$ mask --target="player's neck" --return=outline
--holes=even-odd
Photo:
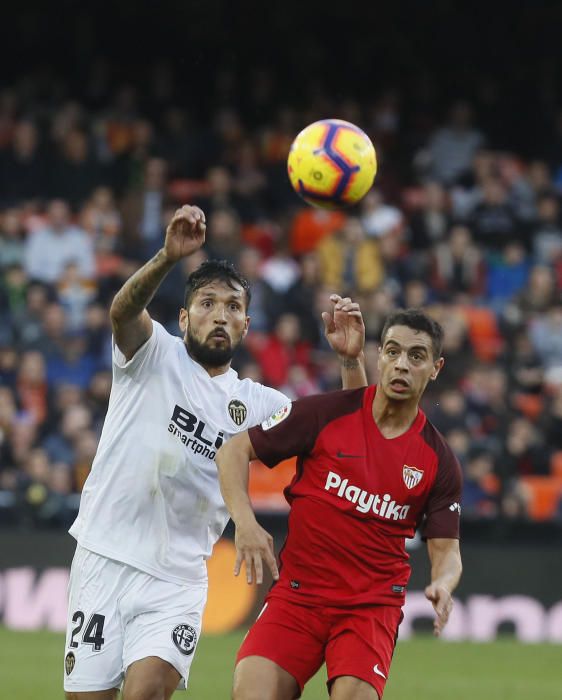
[[[214,377],[227,373],[230,368],[230,362],[222,366],[218,367],[206,366],[200,363],[199,363],[203,368],[208,373],[210,377]]]
[[[372,412],[373,418],[379,430],[384,437],[389,439],[400,436],[408,430],[416,419],[419,408],[418,402],[414,400],[410,401],[391,401],[380,388],[375,395],[372,406]]]
[[[209,364],[203,361],[203,358],[198,357],[196,353],[191,352],[187,342],[184,341],[185,349],[190,358],[207,372],[211,378],[224,374],[229,371],[231,366],[231,362],[229,359],[225,364],[217,366]]]
[[[227,362],[226,364],[219,367],[213,367],[209,365],[205,365],[201,362],[197,362],[197,360],[194,361],[201,367],[202,367],[209,376],[210,377],[217,377],[221,374],[226,374],[230,368],[230,362]]]

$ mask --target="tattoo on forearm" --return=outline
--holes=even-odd
[[[167,260],[163,251],[161,250],[141,268],[131,276],[119,291],[113,300],[112,309],[114,316],[124,318],[132,317],[142,312],[149,304],[162,281],[173,265]]]
[[[359,363],[358,359],[354,358],[343,358],[340,360],[343,368],[346,369],[356,369],[359,367]]]

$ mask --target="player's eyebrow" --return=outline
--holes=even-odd
[[[417,344],[419,345],[414,345],[407,347],[407,351],[422,351],[428,354],[428,349],[425,345]],[[384,347],[391,345],[395,346],[400,349],[404,348],[400,343],[393,339],[389,339],[384,343]]]
[[[243,296],[243,290],[233,290],[227,298],[227,301],[240,301]],[[197,290],[201,292],[200,295],[201,299],[210,298],[217,298],[217,293],[211,290],[207,291]]]

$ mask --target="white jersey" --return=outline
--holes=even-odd
[[[228,514],[221,496],[214,457],[221,444],[235,434],[263,421],[289,401],[282,393],[249,380],[239,380],[234,369],[213,378],[190,357],[182,339],[171,335],[158,323],[153,321],[153,334],[128,362],[115,344],[113,350],[113,382],[108,409],[97,453],[83,490],[78,517],[69,530],[81,546],[103,556],[125,563],[159,578],[178,583],[206,581],[206,561],[228,522]]]

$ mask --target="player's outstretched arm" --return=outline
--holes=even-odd
[[[118,347],[129,361],[135,353],[148,339],[152,332],[152,323],[146,309],[165,276],[180,259],[188,256],[202,246],[205,240],[205,215],[199,208],[186,205],[177,210],[167,228],[164,247],[126,282],[116,295],[111,305],[110,316],[114,338]]]
[[[220,448],[215,459],[218,468],[221,493],[236,528],[235,543],[237,552],[234,573],[237,577],[240,572],[241,564],[245,563],[247,582],[252,584],[253,578],[260,585],[263,581],[263,560],[267,565],[275,581],[279,577],[272,536],[258,524],[253,511],[248,493],[249,471],[249,462],[257,458],[247,431],[235,436]]]
[[[453,605],[451,594],[458,584],[462,571],[462,565],[458,539],[432,538],[427,541],[429,555],[431,563],[431,583],[425,588],[425,595],[432,603],[437,616],[434,625],[434,635],[439,636],[449,618]]]
[[[332,305],[331,311],[322,313],[325,335],[331,347],[339,356],[341,365],[342,385],[344,389],[351,389],[358,388],[368,385],[364,364],[363,350],[365,342],[365,329],[359,305],[348,297],[343,298],[338,295],[334,294],[329,297]]]

